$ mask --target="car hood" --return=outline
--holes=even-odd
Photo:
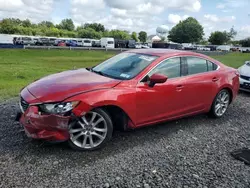
[[[240,74],[241,75],[250,77],[250,66],[245,64],[246,65],[241,66],[238,70],[239,70]]]
[[[39,80],[38,80],[27,86],[27,88],[32,95],[42,102],[55,102],[62,101],[67,98],[81,93],[101,89],[105,89],[114,87],[122,81],[102,76],[84,69],[79,69],[77,70],[71,70],[51,75],[45,77]]]

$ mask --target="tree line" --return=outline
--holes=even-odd
[[[144,30],[138,33],[134,32],[133,31],[131,35],[128,31],[122,30],[109,30],[105,28],[103,24],[97,23],[86,23],[80,26],[75,27],[74,22],[70,19],[64,19],[58,24],[54,24],[49,21],[43,21],[37,24],[31,22],[29,19],[23,20],[12,18],[6,18],[0,21],[0,33],[5,34],[16,34],[34,36],[62,37],[77,38],[84,38],[99,39],[103,37],[111,37],[117,39],[126,40],[133,39],[136,41],[146,42],[147,38],[147,34]]]
[[[32,23],[29,19],[23,20],[11,18],[7,18],[0,21],[0,33],[8,34],[33,35],[57,37],[84,38],[100,39],[102,37],[111,37],[116,39],[125,40],[133,39],[136,41],[146,42],[147,38],[147,34],[144,30],[138,33],[132,31],[131,35],[128,31],[122,30],[109,30],[105,28],[105,26],[99,23],[86,23],[80,26],[75,27],[74,22],[70,19],[64,19],[58,24],[54,24],[49,21],[43,21],[37,24]],[[213,31],[207,41],[204,38],[204,29],[202,25],[193,17],[189,17],[175,25],[169,32],[167,37],[170,41],[178,43],[186,43],[207,44],[209,43],[215,45],[231,44],[238,45],[242,45],[243,47],[250,46],[250,38],[244,39],[246,40],[235,41],[234,38],[237,34],[233,27],[228,31]],[[166,40],[162,36],[162,41]]]

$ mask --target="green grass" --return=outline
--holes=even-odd
[[[76,68],[87,67],[95,65],[116,54],[115,52],[95,51],[87,51],[53,50],[19,50],[1,49],[0,52],[0,101],[9,98],[17,96],[21,88],[25,86],[29,83],[37,79],[50,74],[70,69]],[[250,54],[233,53],[223,56],[214,56],[213,58],[217,59],[227,65],[237,68],[241,65],[247,60],[250,60]]]
[[[91,51],[49,50],[9,50],[11,49],[5,50],[0,49],[0,101],[9,98],[17,96],[21,88],[25,86],[29,83],[37,79],[50,74],[70,69],[78,68],[87,67],[97,64],[114,55],[115,53],[110,52],[96,51]]]
[[[226,55],[224,55],[212,56],[212,58],[216,59],[221,62],[228,66],[232,67],[237,68],[244,64],[244,62],[248,60],[249,62],[250,60],[250,53],[230,53]]]

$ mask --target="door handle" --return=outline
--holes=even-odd
[[[176,90],[179,91],[180,91],[185,87],[182,85],[178,85],[177,87],[176,85]]]
[[[216,82],[220,79],[216,77],[212,78],[213,83],[214,82]]]

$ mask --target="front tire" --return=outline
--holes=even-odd
[[[110,116],[103,110],[99,108],[90,111],[86,113],[86,114],[70,124],[69,129],[70,138],[68,142],[70,147],[76,150],[84,151],[91,150],[95,150],[103,147],[112,137],[113,129],[113,125]]]
[[[226,89],[222,89],[216,96],[212,104],[211,110],[210,111],[210,115],[215,118],[219,118],[223,116],[227,110],[230,103],[230,100],[231,96],[228,90]]]

